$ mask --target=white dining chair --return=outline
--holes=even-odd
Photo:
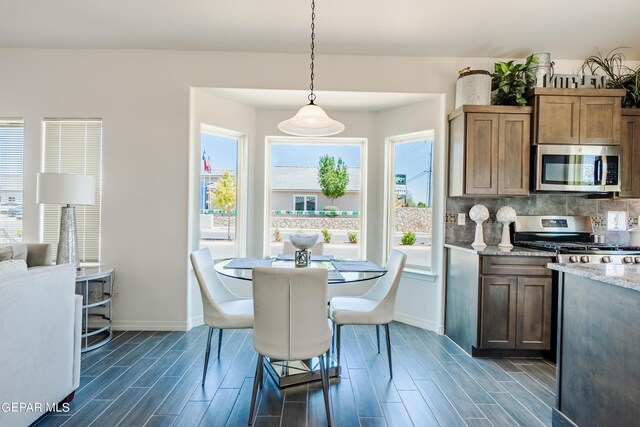
[[[369,291],[360,297],[333,297],[330,301],[330,317],[335,326],[335,333],[337,357],[337,365],[340,366],[341,325],[376,325],[377,349],[380,354],[380,335],[379,328],[381,324],[385,326],[387,350],[390,376],[393,379],[390,338],[389,331],[389,324],[394,318],[396,296],[402,272],[406,262],[406,254],[392,249],[386,265],[387,271]]]
[[[297,250],[293,244],[289,241],[285,241],[284,243],[283,241],[283,254],[294,254]],[[317,242],[312,246],[311,251],[311,253],[317,255],[323,255],[323,242]]]
[[[249,425],[253,423],[258,386],[262,383],[264,357],[283,361],[302,360],[318,357],[328,425],[332,425],[328,390],[329,386],[328,370],[332,335],[331,324],[327,316],[328,271],[322,268],[286,269],[266,267],[253,268],[253,296],[255,323],[253,334],[253,345],[258,354],[249,419]]]
[[[209,328],[206,349],[202,385],[205,384],[212,337],[214,329],[219,329],[217,357],[220,357],[223,329],[239,329],[252,328],[254,323],[253,314],[253,303],[251,298],[241,298],[234,294],[223,284],[214,268],[214,263],[209,248],[203,248],[191,253],[190,257],[199,286],[202,298],[204,322]]]

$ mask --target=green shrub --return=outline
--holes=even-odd
[[[332,205],[328,205],[323,208],[324,211],[338,211],[338,207]]]
[[[331,233],[326,229],[325,228],[321,229],[321,231],[322,234],[324,239],[324,243],[330,243],[331,239]]]
[[[401,239],[402,244],[405,245],[412,245],[416,242],[416,237],[414,233],[410,231],[404,233]]]
[[[274,239],[276,242],[280,242],[281,240],[281,234],[279,228],[276,227],[274,231]]]
[[[351,232],[351,231],[347,233],[347,235],[349,242],[354,244],[358,243],[358,236],[357,232]]]

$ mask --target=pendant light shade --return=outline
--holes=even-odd
[[[310,66],[311,74],[310,93],[308,97],[309,103],[300,109],[295,116],[278,124],[278,129],[285,133],[297,136],[328,136],[337,134],[345,130],[344,124],[330,118],[323,109],[313,103],[316,97],[314,93],[314,62],[315,56],[314,52],[315,44],[315,1],[312,0],[311,6],[312,12],[311,19],[311,62]]]
[[[344,131],[345,127],[342,123],[330,118],[322,108],[310,102],[309,104],[304,106],[297,112],[295,116],[278,124],[278,129],[285,133],[298,136],[328,136],[337,134]]]

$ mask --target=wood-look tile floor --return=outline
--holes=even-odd
[[[334,426],[444,426],[550,426],[553,401],[555,365],[539,359],[489,359],[471,358],[444,336],[394,321],[391,327],[394,379],[389,379],[384,340],[379,355],[376,350],[374,326],[343,327],[343,373],[341,379],[332,379],[330,388],[333,422]],[[82,354],[81,383],[67,413],[48,414],[36,423],[37,427],[62,426],[128,427],[145,426],[246,426],[256,359],[249,330],[224,331],[221,359],[215,357],[216,333],[212,342],[212,354],[205,388],[200,386],[207,334],[204,325],[187,332],[121,332],[103,348]],[[265,385],[259,405],[256,426],[320,426],[326,424],[322,391],[319,382],[279,390],[265,372]]]

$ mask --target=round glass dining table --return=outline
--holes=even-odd
[[[308,268],[325,268],[329,270],[328,284],[335,284],[350,283],[368,280],[376,279],[385,275],[387,271],[385,268],[380,271],[337,271],[334,266],[330,261],[312,261]],[[219,261],[215,263],[215,270],[221,275],[233,278],[252,281],[252,269],[248,268],[225,268],[234,258]],[[296,267],[293,260],[283,260],[273,259],[270,266],[276,268],[307,268],[305,267]]]

